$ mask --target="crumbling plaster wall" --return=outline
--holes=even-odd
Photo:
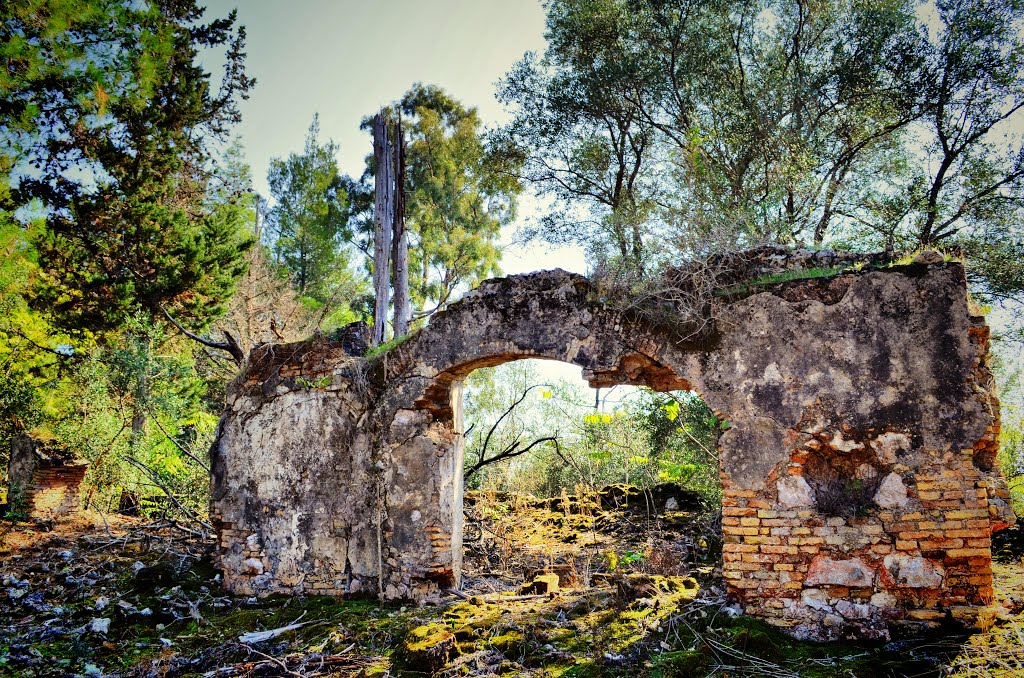
[[[961,266],[941,264],[795,283],[733,303],[721,314],[722,341],[713,353],[685,355],[694,385],[716,409],[729,413],[733,426],[719,439],[724,493],[724,571],[729,590],[752,612],[805,637],[830,638],[849,631],[863,637],[885,637],[888,622],[927,626],[949,615],[970,623],[980,608],[991,602],[990,535],[1012,519],[1003,483],[992,463],[1000,416],[987,361],[987,327],[969,312]]]
[[[218,532],[220,561],[228,589],[250,595],[313,592],[333,595],[377,591],[378,555],[375,484],[366,395],[360,388],[366,361],[349,357],[337,347],[315,341],[283,346],[263,346],[250,356],[250,368],[233,383],[212,453],[212,517]]]
[[[694,344],[676,341],[671,332],[628,318],[601,305],[586,278],[558,271],[492,280],[432,319],[427,329],[372,361],[350,355],[326,340],[259,349],[233,387],[215,451],[213,512],[221,533],[221,562],[229,589],[246,593],[379,591],[383,598],[428,599],[459,581],[461,566],[461,380],[474,369],[529,356],[577,363],[594,386],[632,382],[661,390],[693,388],[731,426],[719,439],[724,500],[724,573],[729,590],[748,610],[800,635],[824,639],[844,633],[882,637],[891,621],[929,625],[949,612],[968,622],[991,599],[990,534],[1010,517],[993,459],[999,412],[987,366],[987,329],[968,312],[963,271],[956,263],[844,274],[833,278],[786,283],[744,298],[719,302],[714,335]]]

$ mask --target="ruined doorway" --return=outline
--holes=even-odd
[[[592,389],[577,366],[527,358],[473,371],[463,382],[464,495],[463,500],[463,570],[465,586],[472,587],[475,576],[504,574],[490,584],[506,584],[539,572],[558,571],[563,584],[590,586],[590,574],[632,571],[676,575],[720,565],[721,543],[720,517],[721,493],[716,445],[723,424],[695,393],[683,391],[661,393],[628,385]]]

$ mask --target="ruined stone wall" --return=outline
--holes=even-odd
[[[25,511],[29,517],[47,519],[70,515],[78,512],[81,507],[81,497],[80,486],[88,469],[88,464],[79,463],[60,450],[52,450],[25,434],[18,434],[12,440],[8,468],[8,506],[12,509]]]
[[[371,454],[372,445],[367,423],[368,396],[360,385],[364,383],[365,360],[348,357],[340,348],[317,340],[284,346],[263,346],[249,357],[249,368],[232,384],[212,455],[212,494],[211,517],[219,535],[218,557],[227,589],[250,596],[271,593],[311,593],[333,595],[377,591],[378,556],[375,485]]]
[[[375,410],[383,432],[379,454],[386,497],[385,541],[386,596],[423,598],[459,582],[462,552],[462,456],[461,382],[472,370],[521,358],[544,358],[582,366],[584,377],[595,385],[630,383],[666,390],[689,386],[658,359],[670,340],[591,300],[588,280],[559,270],[489,281],[433,319],[427,328],[388,354],[383,375],[384,386]]]
[[[577,363],[594,386],[628,382],[662,390],[694,388],[730,427],[719,440],[724,501],[724,572],[729,591],[749,611],[804,637],[885,636],[889,623],[930,624],[947,614],[968,621],[991,599],[990,534],[1010,518],[994,459],[999,410],[987,364],[987,333],[982,320],[969,314],[962,267],[938,263],[789,282],[749,296],[716,301],[714,332],[698,345],[677,342],[671,328],[647,326],[600,304],[585,278],[557,271],[487,281],[403,344],[372,360],[347,355],[341,344],[322,339],[289,346],[263,347],[250,356],[246,370],[233,385],[215,451],[213,512],[221,534],[220,560],[230,590],[259,595],[277,592],[374,592],[385,598],[431,599],[460,579],[462,500],[461,380],[474,369],[529,356]]]
[[[931,625],[948,615],[969,622],[991,599],[990,535],[1012,519],[993,459],[1000,416],[987,361],[987,327],[969,313],[961,267],[941,264],[839,276],[828,280],[791,283],[734,303],[722,314],[722,341],[713,353],[685,357],[700,366],[694,384],[715,408],[727,413],[733,425],[719,440],[723,489],[724,572],[729,590],[753,613],[806,638],[831,638],[847,633],[863,637],[884,637],[890,621],[913,626]]]

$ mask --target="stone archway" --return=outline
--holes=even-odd
[[[461,380],[474,369],[524,357],[549,358],[579,365],[592,385],[639,384],[657,389],[694,389],[730,427],[719,439],[725,540],[723,570],[729,591],[748,611],[801,636],[823,638],[846,632],[881,637],[890,623],[927,624],[950,614],[969,623],[991,597],[990,534],[1011,519],[1001,480],[991,464],[999,421],[987,360],[987,327],[968,311],[963,270],[958,264],[919,265],[791,282],[720,304],[714,335],[696,343],[676,342],[670,328],[650,326],[604,307],[584,277],[556,271],[491,280],[432,320],[423,331],[383,355],[368,359],[347,354],[341,345],[324,340],[257,349],[233,386],[214,453],[213,515],[220,533],[220,560],[228,589],[243,593],[376,593],[384,598],[428,599],[459,581],[461,566]]]

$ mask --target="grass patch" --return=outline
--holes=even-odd
[[[413,336],[413,333],[396,336],[390,340],[368,350],[364,357],[368,359],[372,359],[384,354],[403,343]]]
[[[850,270],[850,267],[841,266],[837,267],[819,267],[807,269],[789,270],[773,274],[768,274],[757,277],[739,284],[727,287],[716,291],[714,295],[727,297],[747,295],[753,292],[755,288],[767,287],[792,281],[831,277]]]
[[[964,262],[963,256],[957,256],[941,250],[935,250],[935,248],[920,248],[906,253],[891,262],[887,267],[891,268],[912,265],[916,257],[923,252],[932,250],[937,251],[942,255],[944,263],[955,262]]]

